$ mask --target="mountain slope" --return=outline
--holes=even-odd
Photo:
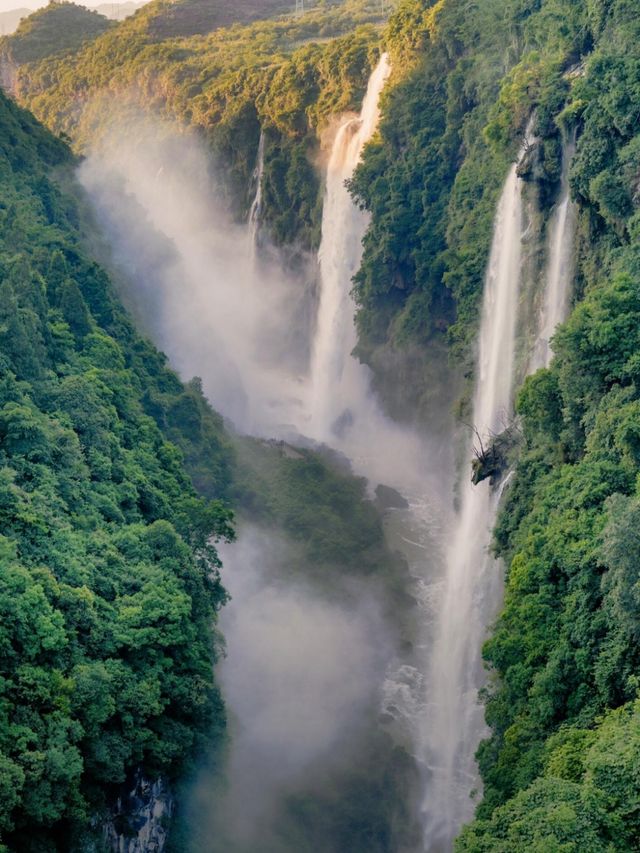
[[[72,2],[53,2],[22,19],[14,34],[5,38],[0,45],[0,50],[12,63],[19,64],[41,60],[55,54],[78,49],[86,42],[95,38],[109,29],[110,23],[107,18],[97,12],[89,10]]]
[[[282,0],[238,0],[232,4],[219,0],[182,0],[172,3],[161,3],[154,12],[149,24],[149,32],[156,38],[163,39],[207,33],[219,28],[239,24],[246,24],[253,21],[291,12],[291,4]]]
[[[378,30],[372,26],[386,19],[374,0],[351,0],[345,3],[318,7],[299,17],[279,18],[218,30],[204,37],[155,37],[154,23],[165,6],[152,4],[74,54],[22,66],[17,73],[14,88],[18,100],[56,133],[65,133],[81,153],[97,143],[113,124],[143,114],[161,116],[199,130],[218,163],[219,193],[238,217],[246,216],[252,171],[255,165],[261,128],[265,131],[265,172],[264,217],[276,242],[299,241],[305,245],[317,246],[320,210],[318,174],[313,165],[318,156],[320,134],[331,114],[356,107],[364,92],[370,67],[375,58]],[[169,9],[190,8],[194,0]]]
[[[231,537],[230,514],[221,502],[199,499],[185,470],[181,451],[164,437],[157,424],[188,406],[199,412],[204,429],[186,434],[176,419],[172,431],[187,453],[207,462],[212,492],[224,495],[231,458],[220,422],[208,409],[196,387],[185,388],[150,344],[138,337],[113,294],[106,274],[85,255],[80,241],[78,207],[51,181],[52,168],[63,176],[73,162],[68,149],[0,95],[0,183],[2,190],[0,245],[0,480],[2,527],[0,542],[0,660],[2,700],[0,718],[0,832],[10,850],[72,849],[88,831],[130,772],[141,766],[150,774],[173,774],[189,759],[199,739],[220,733],[225,719],[211,670],[216,648],[211,624],[225,596],[218,579],[218,559],[208,537]],[[148,415],[148,395],[162,405]]]

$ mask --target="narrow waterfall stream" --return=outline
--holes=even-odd
[[[544,297],[539,320],[539,329],[535,346],[530,365],[530,373],[549,364],[553,354],[550,344],[550,340],[558,324],[564,320],[568,311],[572,273],[573,233],[575,226],[575,206],[570,198],[569,171],[575,148],[575,133],[563,146],[563,151],[560,195],[549,223],[548,236],[548,258],[545,279]]]
[[[371,74],[360,114],[357,118],[347,117],[336,132],[327,164],[320,247],[318,252],[319,270],[319,291],[317,321],[312,343],[306,417],[299,427],[301,432],[342,452],[350,459],[357,473],[368,478],[372,487],[379,483],[392,485],[408,497],[419,494],[424,499],[429,469],[425,439],[417,431],[398,424],[385,414],[371,385],[371,370],[352,355],[357,342],[354,301],[351,294],[352,280],[359,267],[362,255],[362,243],[370,217],[356,206],[346,185],[358,164],[364,147],[375,131],[379,118],[379,98],[391,70],[388,56],[384,54]]]
[[[248,222],[248,231],[250,251],[254,260],[259,246],[259,237],[260,219],[262,204],[264,161],[264,147],[265,143],[264,132],[261,130],[259,141],[256,165],[252,176],[252,180],[255,186],[255,194],[249,211]]]
[[[486,480],[475,487],[465,475],[461,489],[460,510],[450,535],[445,586],[439,607],[440,615],[427,669],[428,710],[424,720],[425,757],[428,770],[424,808],[425,849],[429,851],[449,851],[461,824],[472,816],[473,804],[468,794],[478,783],[474,754],[484,730],[483,710],[477,696],[482,679],[481,646],[487,627],[500,600],[501,572],[487,551],[499,497]],[[511,168],[503,188],[496,215],[493,240],[485,284],[479,339],[476,385],[473,401],[473,418],[475,427],[482,439],[505,428],[512,407],[514,354],[520,278],[522,223],[522,181],[518,178],[516,163]]]
[[[372,488],[381,483],[398,489],[408,506],[387,515],[385,527],[388,542],[404,556],[414,581],[413,592],[424,624],[414,658],[394,660],[389,668],[382,689],[381,709],[405,743],[412,743],[416,760],[421,761],[418,747],[420,724],[425,711],[424,672],[421,663],[428,645],[443,565],[444,540],[449,523],[452,489],[453,451],[424,433],[395,422],[384,413],[371,385],[370,368],[358,362],[352,353],[357,341],[354,301],[351,294],[352,280],[360,265],[363,241],[370,217],[356,206],[345,184],[357,166],[364,147],[378,125],[380,95],[391,69],[385,54],[372,74],[359,118],[346,118],[336,132],[327,166],[321,244],[319,251],[320,283],[318,318],[313,344],[309,388],[311,395],[306,433],[346,454],[356,473],[367,478]]]

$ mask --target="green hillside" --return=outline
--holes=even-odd
[[[228,438],[220,417],[207,405],[197,378],[184,385],[153,346],[138,335],[115,295],[107,274],[87,255],[87,237],[94,232],[73,180],[74,159],[67,147],[2,95],[0,99],[0,316],[0,610],[0,849],[29,852],[82,850],[99,836],[102,822],[134,770],[173,781],[183,779],[195,756],[223,742],[226,715],[212,672],[220,647],[215,615],[225,600],[214,542],[234,538],[229,499],[249,518],[305,547],[286,571],[299,576],[302,563],[317,583],[338,588],[349,574],[371,574],[388,587],[391,603],[404,600],[405,566],[385,548],[379,516],[359,480],[309,451],[284,456],[278,447]],[[384,832],[404,813],[412,761],[377,731],[374,719],[362,733],[363,756],[375,748],[375,768],[335,782],[358,794],[363,804],[333,805],[338,832],[361,820],[369,790],[386,789],[387,813],[379,819]],[[312,792],[303,802],[312,813],[318,806]],[[409,823],[392,831],[403,837],[414,830]]]
[[[286,16],[216,31],[205,37],[157,39],[152,30],[163,7],[151,4],[74,55],[20,67],[16,80],[18,99],[55,132],[67,134],[78,151],[84,151],[112,127],[141,114],[159,115],[198,129],[220,165],[220,192],[239,218],[247,214],[247,193],[256,158],[261,126],[266,132],[265,217],[277,242],[286,243],[298,238],[306,245],[317,245],[320,212],[319,178],[311,163],[317,157],[320,133],[331,114],[356,107],[363,94],[379,36],[377,26],[384,18],[377,0],[351,0],[337,5],[320,4],[300,17]],[[170,10],[192,6],[196,0],[186,0]]]
[[[236,24],[247,24],[255,20],[260,20],[278,14],[291,13],[291,3],[280,0],[238,0],[232,4],[221,0],[179,0],[179,2],[162,2],[154,6],[152,14],[148,8],[145,13],[149,17],[149,31],[155,38],[162,39],[206,33]]]
[[[0,43],[0,51],[12,62],[18,64],[38,61],[53,55],[79,49],[82,45],[107,31],[112,25],[106,17],[72,2],[56,2],[52,1],[48,5],[22,19],[14,34],[3,39]]]
[[[484,791],[475,820],[457,840],[457,851],[496,853],[640,850],[640,602],[638,570],[640,559],[640,20],[634,0],[436,0],[403,0],[386,25],[378,4],[352,0],[337,8],[321,5],[302,17],[261,21],[197,36],[178,16],[198,18],[200,5],[186,3],[136,16],[69,55],[23,65],[18,72],[17,97],[54,131],[66,133],[81,152],[108,130],[104,104],[117,98],[122,118],[144,108],[197,129],[223,167],[221,190],[238,219],[244,217],[260,132],[265,133],[264,223],[275,243],[313,249],[318,245],[321,197],[317,160],[322,133],[333,115],[356,107],[381,48],[390,51],[394,74],[383,98],[381,126],[351,184],[355,199],[372,214],[362,265],[354,281],[360,356],[371,365],[383,395],[403,394],[403,404],[424,415],[428,367],[445,356],[469,389],[473,376],[480,303],[499,192],[531,118],[535,140],[520,172],[542,233],[558,194],[563,145],[571,135],[578,140],[569,178],[578,213],[572,314],[554,337],[555,361],[526,380],[517,399],[519,448],[495,532],[494,551],[505,560],[507,586],[504,605],[484,649],[491,676],[483,697],[491,733],[478,752]],[[53,646],[29,644],[27,687],[14,687],[9,702],[45,695],[33,729],[44,739],[45,717],[62,714],[66,775],[55,783],[65,804],[44,806],[46,792],[23,804],[14,792],[32,781],[21,738],[7,724],[6,827],[60,819],[88,802],[78,751],[113,736],[115,769],[92,758],[96,785],[113,781],[133,759],[173,768],[204,721],[194,709],[176,711],[159,680],[144,685],[148,702],[134,708],[137,735],[128,741],[119,707],[107,716],[110,668],[85,647],[84,608],[59,584],[86,585],[91,595],[103,596],[105,619],[124,620],[118,651],[137,641],[137,615],[153,608],[142,588],[130,591],[119,568],[125,552],[179,593],[169,620],[179,638],[195,584],[207,585],[193,560],[194,541],[172,496],[183,490],[195,502],[173,446],[162,455],[162,472],[139,457],[151,443],[187,439],[165,432],[177,396],[210,423],[208,447],[219,473],[211,498],[225,494],[229,475],[225,440],[194,386],[184,390],[155,354],[149,380],[165,412],[151,424],[128,367],[144,368],[133,356],[143,344],[105,294],[104,277],[75,250],[51,251],[76,214],[44,178],[22,184],[23,157],[57,162],[69,156],[60,144],[31,125],[8,171],[5,216],[6,347],[13,378],[6,381],[4,433],[14,455],[6,482],[8,511],[39,519],[54,500],[73,503],[58,547],[73,556],[53,581],[41,566],[44,530],[58,529],[50,518],[28,535],[19,527],[5,553],[18,591],[47,598],[50,629],[29,627],[30,636],[56,636]],[[101,699],[90,721],[74,717],[65,682],[89,659]],[[224,595],[214,583],[196,620],[196,660],[178,655],[180,678],[189,679],[206,658],[203,622]],[[286,477],[276,500],[258,499],[256,512],[286,520],[297,493]],[[74,406],[104,407],[85,459]],[[156,531],[169,537],[181,568],[177,573],[153,557]],[[415,380],[398,392],[388,368],[412,357]],[[148,666],[144,632],[123,676],[125,684]],[[379,529],[368,507],[351,518],[367,537]],[[258,475],[279,480],[258,448],[248,447]],[[309,535],[304,512],[290,532],[322,550],[328,544]],[[227,514],[218,503],[200,510],[224,534]],[[82,463],[69,468],[47,449],[57,441]],[[167,726],[184,736],[175,755],[163,739]],[[101,572],[115,572],[106,592],[91,585]],[[235,495],[249,499],[243,460]],[[125,464],[137,491],[132,499],[122,483]],[[108,543],[94,555],[86,531]],[[469,419],[468,391],[458,406],[462,422]],[[116,391],[100,377],[105,370],[118,376]],[[29,121],[2,102],[13,123]]]
[[[218,579],[218,559],[208,537],[231,537],[231,514],[221,501],[198,498],[184,466],[183,452],[207,466],[211,494],[223,499],[228,487],[231,455],[220,421],[203,401],[197,386],[184,387],[156,349],[138,336],[114,296],[106,274],[84,254],[78,229],[78,207],[52,180],[52,168],[62,174],[74,163],[66,147],[0,96],[0,183],[2,190],[0,245],[0,480],[2,527],[0,542],[0,684],[0,834],[11,850],[71,849],[130,770],[142,766],[150,773],[175,774],[192,754],[197,742],[222,731],[225,716],[212,676],[215,612],[226,597]],[[186,433],[180,424],[185,407],[200,413],[202,428]],[[157,404],[151,417],[148,401],[153,397]]]

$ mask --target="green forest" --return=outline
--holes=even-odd
[[[326,140],[336,116],[357,110],[381,51],[388,51],[393,72],[382,96],[380,126],[348,186],[354,200],[370,216],[362,261],[353,281],[359,359],[370,366],[381,393],[426,430],[433,366],[445,363],[455,391],[452,407],[462,423],[469,421],[480,309],[498,196],[531,118],[535,143],[519,171],[545,228],[560,189],[563,144],[577,139],[569,179],[577,216],[571,313],[553,337],[553,361],[524,380],[515,397],[517,442],[491,543],[506,575],[503,606],[482,649],[488,677],[482,695],[489,732],[476,753],[483,786],[475,816],[454,842],[457,853],[607,853],[640,850],[640,17],[636,0],[400,0],[391,10],[373,0],[315,3],[297,17],[280,3],[240,3],[235,13],[199,0],[154,0],[119,25],[72,3],[53,3],[24,20],[14,35],[0,39],[0,63],[6,94],[0,96],[0,597],[0,850],[33,852],[82,850],[95,836],[95,824],[136,769],[176,781],[188,777],[199,753],[225,745],[227,714],[213,668],[223,649],[217,613],[227,602],[216,545],[235,539],[235,516],[278,532],[296,546],[296,557],[282,572],[343,593],[343,579],[370,580],[382,591],[395,642],[409,642],[402,611],[411,608],[406,562],[386,544],[383,520],[366,487],[333,453],[236,435],[206,400],[199,378],[180,378],[122,307],[116,288],[89,248],[97,226],[73,174],[76,166],[116,124],[145,110],[199,136],[213,160],[217,192],[236,223],[247,218],[260,136],[264,139],[262,227],[273,245],[303,255],[320,245]],[[415,765],[383,737],[365,772],[349,777],[328,807],[336,817],[334,851],[420,849],[406,804],[413,795]],[[290,801],[302,827],[322,828],[321,796]],[[401,365],[407,381],[398,388],[388,365]],[[381,818],[369,836],[368,813]]]
[[[364,484],[308,450],[289,459],[278,448],[233,438],[203,397],[200,381],[181,382],[161,353],[136,332],[106,273],[91,257],[88,247],[94,226],[74,182],[75,158],[66,145],[2,95],[0,105],[2,208],[1,383],[2,520],[1,555],[2,621],[2,715],[0,723],[0,847],[10,851],[75,850],[94,840],[94,817],[103,813],[135,769],[176,780],[186,775],[197,753],[224,744],[227,715],[211,669],[222,648],[215,615],[228,598],[219,578],[220,563],[214,542],[234,540],[232,505],[257,522],[280,529],[294,541],[305,542],[304,556],[325,586],[327,571],[374,572],[389,586],[391,600],[402,593],[401,568],[385,550],[378,514],[365,494]],[[378,746],[377,761],[395,761],[385,741]],[[349,782],[357,789],[365,779]]]
[[[227,502],[233,453],[221,422],[204,401],[197,385],[184,386],[167,366],[166,359],[138,335],[116,299],[107,276],[83,251],[77,203],[59,188],[73,164],[69,149],[3,96],[0,103],[2,214],[0,265],[2,272],[1,372],[2,536],[1,540],[2,678],[0,831],[9,850],[49,849],[52,839],[60,850],[79,843],[92,815],[132,768],[142,765],[155,772],[177,773],[192,754],[196,743],[224,725],[224,713],[210,667],[216,651],[215,613],[226,598],[218,577],[219,560],[212,542],[233,537],[232,514]],[[187,465],[197,481],[199,467],[206,468],[205,498],[197,495]]]

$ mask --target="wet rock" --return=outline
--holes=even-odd
[[[116,853],[161,853],[165,850],[169,825],[174,809],[174,800],[165,780],[160,778],[153,781],[145,777],[142,771],[138,771],[117,800],[104,826],[103,834],[106,850]]]
[[[376,504],[380,510],[391,509],[405,509],[409,507],[408,501],[396,490],[383,484],[379,484],[375,490],[376,500]]]
[[[519,442],[519,433],[513,428],[509,428],[494,437],[488,446],[476,452],[476,457],[472,462],[472,481],[474,486],[488,478],[491,485],[495,486],[511,466],[511,460],[512,454]]]

